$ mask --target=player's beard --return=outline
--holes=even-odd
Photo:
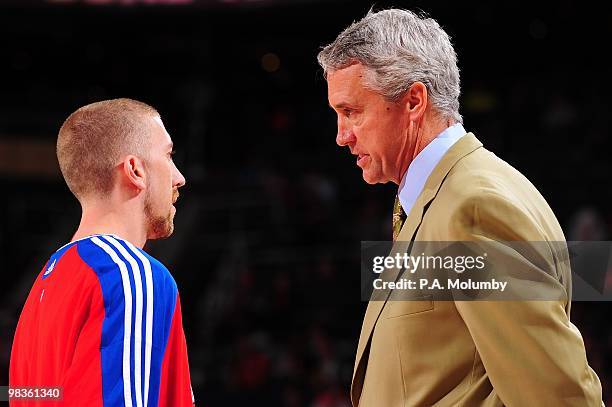
[[[147,194],[145,200],[144,212],[145,214],[145,221],[147,222],[148,234],[153,239],[168,238],[173,232],[174,228],[173,217],[174,217],[171,209],[170,208],[166,214],[157,214],[153,212],[152,198],[149,192],[151,190],[147,188]]]

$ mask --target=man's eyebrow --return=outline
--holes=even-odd
[[[348,104],[344,103],[346,102],[343,102],[339,103],[334,106],[333,107],[330,103],[329,106],[333,109],[344,109],[348,107]]]

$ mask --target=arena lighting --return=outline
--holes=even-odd
[[[291,4],[312,2],[317,0],[21,0],[21,2],[13,0],[6,0],[4,1],[19,3],[28,2],[29,5],[40,5],[44,3],[58,5],[80,5],[103,6],[135,6],[148,5],[155,6],[159,5],[164,6],[181,6],[185,5],[202,6],[238,6],[260,4],[274,5],[277,4]]]
[[[76,4],[99,5],[122,5],[126,6],[139,5],[175,5],[198,4],[211,4],[215,3],[230,4],[246,4],[262,2],[264,0],[46,0],[47,3],[62,4]]]
[[[196,3],[196,0],[46,0],[47,3],[62,4],[76,4],[99,5],[122,5],[126,6],[139,5],[180,5],[191,4]]]

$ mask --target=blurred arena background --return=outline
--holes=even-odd
[[[171,269],[180,288],[195,396],[199,406],[347,406],[354,354],[366,303],[360,302],[359,251],[360,240],[389,240],[395,186],[365,186],[350,154],[335,145],[335,116],[327,105],[326,85],[315,59],[319,47],[331,41],[343,28],[366,13],[372,2],[331,0],[30,0],[0,2],[0,314],[0,384],[7,384],[9,354],[16,321],[28,291],[47,256],[70,239],[79,221],[80,208],[62,181],[55,158],[55,135],[65,117],[81,105],[106,98],[129,97],[149,102],[160,111],[177,149],[177,163],[188,180],[177,206],[176,233],[170,240],[149,243],[148,249]],[[376,2],[376,7],[418,8],[431,14],[453,36],[462,73],[462,112],[466,129],[475,133],[488,148],[520,170],[538,187],[557,214],[569,240],[609,240],[612,224],[610,173],[611,86],[609,64],[603,62],[612,32],[612,19],[602,6],[570,0],[505,4],[401,0]],[[584,334],[589,360],[603,382],[605,398],[612,404],[612,329],[609,303],[574,303],[571,317]]]

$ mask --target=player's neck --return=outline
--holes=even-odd
[[[137,211],[125,206],[117,208],[110,209],[101,205],[88,205],[83,207],[82,217],[78,228],[72,239],[72,241],[96,234],[112,234],[128,241],[138,247],[142,248],[146,242],[147,233],[144,219],[134,214],[142,214],[143,210]]]

